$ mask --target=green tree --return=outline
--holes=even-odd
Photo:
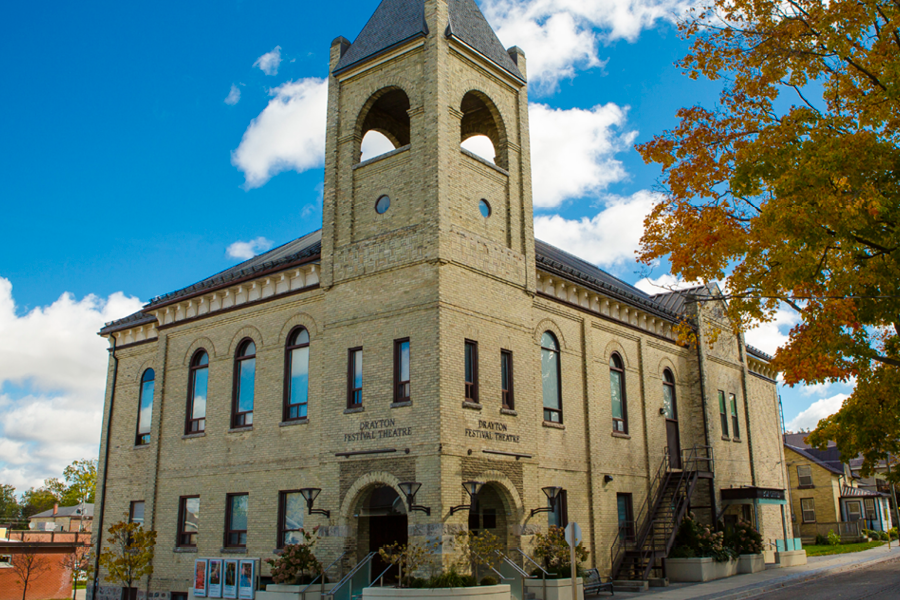
[[[97,460],[82,459],[75,461],[65,469],[63,475],[66,483],[64,492],[60,496],[63,505],[70,506],[83,502],[94,503],[97,474]]]
[[[45,488],[40,488],[36,489],[32,487],[23,494],[21,505],[22,507],[22,517],[26,519],[36,514],[53,508],[54,504],[59,503],[59,499],[49,490]]]
[[[728,313],[736,329],[771,320],[786,306],[800,317],[785,346],[779,349],[774,360],[788,384],[825,382],[858,377],[869,389],[855,392],[854,398],[896,398],[900,350],[900,99],[900,4],[886,0],[707,0],[680,24],[681,33],[693,43],[689,54],[678,64],[689,76],[725,82],[717,107],[694,106],[679,110],[677,127],[638,147],[645,160],[662,164],[664,196],[647,218],[639,258],[647,264],[668,257],[673,272],[690,281],[723,279],[728,272]],[[840,449],[846,457],[867,447],[845,443]],[[857,402],[848,401],[843,411],[856,411]],[[877,438],[868,434],[853,437],[859,441]],[[874,445],[867,456],[879,454]]]
[[[109,536],[99,558],[100,566],[106,570],[105,581],[119,584],[128,589],[133,588],[140,579],[153,573],[152,563],[157,533],[151,530],[144,530],[142,526],[136,523],[128,522],[127,515],[125,519],[111,525],[108,530]]]
[[[15,489],[12,485],[0,484],[0,524],[4,524],[8,522],[19,520],[21,508],[15,495]]]

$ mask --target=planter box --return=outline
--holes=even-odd
[[[763,554],[741,554],[738,559],[737,572],[740,574],[747,574],[756,573],[765,570],[765,558]]]
[[[267,585],[265,591],[256,591],[256,600],[320,600],[321,596],[321,586],[318,582],[309,588],[304,596],[299,595],[299,592],[307,587],[307,584],[300,585],[272,584]],[[326,583],[323,589],[327,592],[334,587],[335,583]]]
[[[539,579],[533,579],[525,580],[525,591],[534,594],[537,599],[542,600],[572,600],[571,582],[571,578],[564,579],[546,579],[546,597],[544,594],[544,587],[543,582]],[[583,582],[582,578],[576,578],[578,600],[584,600]]]
[[[791,551],[776,552],[775,558],[777,563],[782,567],[788,567],[806,565],[807,563],[807,557],[806,550],[795,550]]]
[[[723,562],[717,562],[712,557],[690,558],[665,559],[666,573],[671,582],[704,582],[729,577],[736,574],[738,561],[734,560]]]
[[[441,599],[464,600],[511,600],[510,586],[505,583],[492,586],[485,586],[458,588],[420,589],[401,589],[386,587],[373,587],[362,589],[362,599],[391,599],[424,600]]]

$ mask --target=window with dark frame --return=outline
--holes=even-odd
[[[811,470],[811,466],[807,465],[798,465],[797,468],[799,487],[813,487],[813,480]]]
[[[182,496],[179,501],[178,527],[177,538],[177,546],[182,547],[196,547],[199,534],[199,526],[200,496]]]
[[[136,438],[134,443],[138,446],[150,444],[152,414],[155,380],[155,374],[153,369],[147,369],[142,376],[140,389]]]
[[[256,346],[252,340],[246,339],[239,345],[234,364],[232,417],[231,424],[232,428],[250,427],[253,423],[255,388]]]
[[[731,412],[732,426],[732,430],[733,438],[738,439],[740,438],[740,432],[737,405],[736,394],[729,394]]]
[[[865,498],[864,503],[866,515],[866,519],[870,521],[874,521],[877,519],[877,515],[875,507],[875,502],[873,498]]]
[[[515,406],[514,400],[513,381],[513,355],[511,351],[507,350],[501,350],[501,394],[502,408],[510,410],[514,410]]]
[[[633,498],[631,493],[618,493],[617,498],[618,528],[620,540],[629,542],[634,541],[635,537],[634,518],[633,513]]]
[[[548,526],[554,526],[562,528],[566,527],[568,524],[568,513],[567,490],[561,490],[557,496],[555,504],[552,511],[548,515]],[[548,504],[551,502],[548,498]]]
[[[347,408],[354,408],[362,406],[363,363],[363,349],[361,347],[348,350],[348,391]]]
[[[249,494],[245,493],[238,494],[227,494],[226,499],[225,547],[246,547],[248,514]]]
[[[410,342],[409,338],[394,340],[394,402],[407,402],[411,400],[410,391]]]
[[[144,522],[145,505],[145,501],[133,501],[130,503],[129,514],[129,522],[139,524],[137,525],[143,526]]]
[[[729,437],[728,419],[725,392],[719,389],[718,393],[720,416],[720,423],[722,431],[722,435],[725,437]]]
[[[308,331],[303,326],[294,329],[288,337],[285,352],[285,374],[283,420],[286,422],[308,418],[309,361],[309,346],[310,340]]]
[[[626,393],[624,364],[618,353],[613,353],[610,358],[610,388],[613,432],[628,434],[628,427]]]
[[[543,420],[548,422],[561,424],[563,420],[562,415],[561,380],[560,355],[559,344],[554,333],[545,330],[541,338],[541,365],[543,412]]]
[[[302,532],[306,507],[306,503],[298,489],[279,492],[278,534],[277,548],[282,548],[286,545],[304,543]]]
[[[209,357],[205,350],[200,349],[194,353],[191,363],[189,379],[185,434],[201,433],[205,431],[206,409],[207,402]]]
[[[663,375],[663,393],[664,409],[666,418],[670,420],[677,420],[677,409],[675,383],[674,377],[672,373],[669,369],[665,369]]]
[[[477,403],[479,398],[478,381],[478,347],[477,342],[470,340],[465,340],[465,400],[470,402]]]
[[[816,522],[815,506],[813,498],[801,499],[802,523],[812,523]]]

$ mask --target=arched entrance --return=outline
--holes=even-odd
[[[408,523],[405,503],[392,487],[382,485],[371,489],[362,500],[362,507],[359,513],[359,547],[362,555],[372,552],[377,552],[381,547],[396,543],[403,544],[408,543]],[[376,577],[389,566],[377,554],[372,563],[372,576]],[[386,581],[395,580],[398,574],[394,568],[386,576]]]

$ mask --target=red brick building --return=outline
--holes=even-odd
[[[37,566],[28,583],[28,588],[25,600],[51,600],[72,598],[72,574],[66,563],[70,556],[77,551],[85,549],[90,539],[88,534],[60,532],[10,532],[8,540],[0,540],[0,600],[22,600],[23,586],[20,582],[22,578],[13,566],[14,562],[33,556]]]

